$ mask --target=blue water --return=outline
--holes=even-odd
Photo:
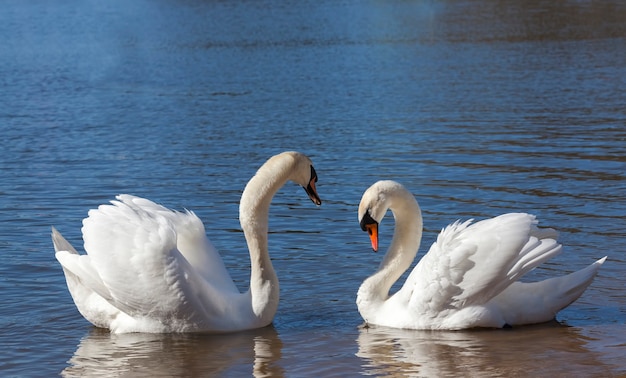
[[[327,1],[54,1],[4,1],[0,15],[0,215],[0,299],[0,371],[3,376],[345,376],[368,375],[457,376],[626,375],[626,302],[624,298],[626,178],[626,8],[621,1]],[[174,335],[115,335],[93,328],[75,309],[49,239],[52,224],[77,247],[82,246],[80,228],[87,211],[123,192],[143,196],[175,209],[189,208],[198,214],[240,289],[247,288],[249,261],[237,216],[239,196],[248,179],[269,156],[292,148],[309,154],[319,175],[318,190],[325,204],[316,209],[296,185],[288,185],[275,197],[270,214],[270,251],[281,282],[281,303],[273,328],[222,336]],[[376,269],[382,255],[371,253],[367,236],[359,230],[355,212],[362,192],[377,179],[396,179],[412,190],[420,202],[425,218],[424,248],[434,241],[438,230],[459,218],[486,218],[510,211],[527,211],[561,232],[565,252],[528,276],[533,280],[576,270],[607,254],[609,259],[586,294],[557,316],[560,323],[505,331],[437,333],[362,328],[354,300],[359,283]],[[389,243],[392,221],[381,224],[381,250]]]

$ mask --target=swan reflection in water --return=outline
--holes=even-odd
[[[599,353],[593,351],[588,346],[590,339],[582,334],[575,328],[552,322],[546,324],[499,330],[437,331],[404,330],[385,327],[361,327],[357,341],[358,345],[357,357],[361,357],[363,373],[367,375],[384,376],[437,377],[482,376],[502,377],[521,376],[577,376],[583,373],[600,376],[610,376],[610,367],[604,364]]]
[[[145,333],[111,334],[108,330],[95,328],[81,340],[76,351],[69,361],[69,366],[60,374],[65,377],[122,376],[145,377],[163,376],[172,377],[189,377],[222,375],[264,377],[279,377],[284,376],[283,368],[276,362],[281,359],[282,343],[273,325],[254,330],[230,334],[217,335],[201,334],[151,334]]]

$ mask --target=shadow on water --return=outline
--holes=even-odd
[[[596,351],[589,345],[594,340],[576,328],[562,325],[556,322],[503,330],[428,331],[401,330],[382,327],[360,328],[358,339],[358,355],[363,361],[362,369],[368,374],[380,376],[392,376],[407,374],[420,377],[469,376],[498,376],[505,377],[534,375],[539,376],[575,376],[583,373],[598,376],[602,375],[607,376],[611,370],[602,359],[602,353]]]
[[[217,335],[197,334],[149,334],[141,333],[112,335],[108,330],[93,328],[80,342],[74,354],[69,361],[69,366],[60,374],[65,377],[131,376],[136,377],[151,377],[155,376],[184,377],[215,376],[219,375],[264,377],[268,376],[279,377],[284,376],[284,371],[276,362],[281,359],[283,345],[273,326],[260,329],[232,334]]]
[[[502,330],[436,331],[405,330],[382,327],[360,328],[348,336],[313,330],[301,330],[302,334],[295,338],[289,334],[284,341],[273,326],[261,329],[226,335],[178,334],[112,334],[105,330],[94,328],[82,339],[61,375],[65,377],[131,376],[136,377],[166,376],[170,377],[225,376],[281,377],[288,375],[287,370],[305,376],[318,375],[349,374],[385,376],[443,377],[476,376],[505,377],[526,376],[614,376],[618,369],[624,335],[619,332],[609,341],[604,335],[609,331],[604,329],[570,327],[555,321],[548,323]],[[323,346],[329,343],[339,344],[346,353],[338,355]]]

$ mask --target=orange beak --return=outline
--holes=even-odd
[[[312,164],[310,168],[311,172],[311,177],[309,181],[309,184],[305,187],[304,188],[312,202],[319,206],[322,202],[317,192],[316,185],[316,183],[318,179],[316,172]]]
[[[309,185],[305,188],[304,188],[312,202],[319,206],[322,202],[317,192],[315,182],[317,181],[317,177],[315,177],[310,180]]]
[[[374,252],[377,252],[378,248],[378,224],[376,223],[373,223],[365,225],[366,231],[368,232],[371,242],[372,248]]]

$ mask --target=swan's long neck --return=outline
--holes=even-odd
[[[247,183],[241,198],[239,215],[240,221],[248,246],[251,262],[250,291],[252,310],[257,317],[271,321],[278,307],[279,293],[279,283],[268,253],[268,229],[269,207],[274,195],[287,181],[294,168],[291,159],[270,159],[270,160],[260,168],[252,179]]]
[[[391,243],[378,269],[374,274],[364,281],[359,290],[357,302],[368,302],[370,306],[383,303],[389,296],[389,292],[392,286],[411,265],[418,251],[422,234],[422,222],[421,211],[417,202],[411,193],[405,190],[400,190],[389,193],[389,208],[392,212],[395,220],[395,229]]]

